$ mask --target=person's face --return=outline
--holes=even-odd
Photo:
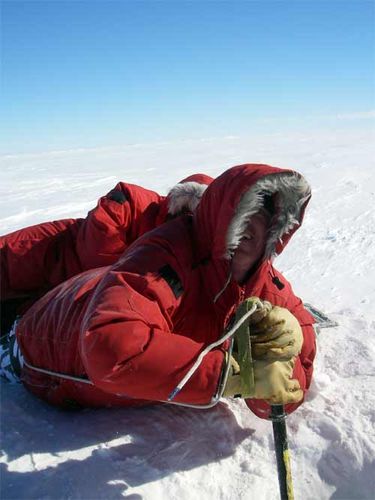
[[[266,241],[267,241],[268,219],[266,215],[259,213],[253,216],[249,222],[242,239],[234,254],[231,263],[232,278],[239,284],[243,284],[243,283],[252,267],[264,253]]]

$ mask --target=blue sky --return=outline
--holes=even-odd
[[[2,87],[2,117],[0,150],[5,153],[102,146],[117,144],[239,134],[270,129],[282,131],[309,121],[319,127],[331,115],[360,116],[375,109],[374,2],[362,0],[226,1],[43,1],[13,1],[2,1],[2,52],[1,65]]]

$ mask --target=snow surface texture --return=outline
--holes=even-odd
[[[97,198],[109,190],[120,180],[137,183],[165,194],[176,181],[194,172],[203,172],[215,176],[232,165],[247,162],[262,162],[294,168],[302,172],[313,186],[313,196],[304,223],[276,265],[293,284],[296,293],[331,316],[340,326],[321,331],[314,381],[305,404],[287,419],[296,499],[375,499],[375,393],[374,389],[375,329],[375,210],[374,135],[367,131],[347,131],[338,132],[218,138],[170,143],[138,144],[91,150],[61,151],[28,155],[8,155],[1,158],[0,180],[1,234],[42,221],[84,215],[96,202]],[[241,400],[224,401],[212,409],[203,411],[167,406],[128,410],[87,410],[77,413],[64,413],[37,400],[22,387],[1,383],[1,499],[193,499],[278,499],[278,487],[271,423],[255,417]]]

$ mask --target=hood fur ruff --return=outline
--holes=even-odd
[[[192,181],[190,182],[178,183],[169,191],[168,196],[168,213],[171,215],[175,215],[181,212],[186,210],[192,212],[194,212],[204,192],[207,188],[207,184],[201,184],[197,182]]]
[[[277,193],[275,210],[277,214],[277,220],[272,222],[265,251],[266,258],[271,258],[276,256],[276,244],[281,241],[283,236],[291,231],[296,225],[300,225],[301,221],[301,210],[305,203],[311,195],[310,186],[300,173],[289,173],[273,174],[267,175],[254,184],[248,191],[244,193],[237,207],[236,212],[228,228],[227,237],[227,252],[226,257],[231,258],[235,250],[238,246],[243,236],[244,232],[251,217],[259,211],[263,207],[264,193],[271,194]]]

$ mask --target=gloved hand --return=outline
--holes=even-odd
[[[269,302],[264,309],[263,317],[252,315],[249,319],[251,340],[252,354],[253,359],[260,360],[275,360],[279,361],[286,360],[290,360],[298,355],[301,351],[303,343],[303,335],[301,327],[298,321],[290,311],[284,308],[277,306],[272,306],[269,309]]]
[[[255,297],[247,299],[249,305],[258,303],[258,309],[249,319],[251,347],[250,360],[245,363],[239,357],[240,365],[232,355],[227,361],[230,365],[228,378],[224,389],[223,396],[228,397],[234,396],[248,398],[262,399],[271,404],[283,404],[299,402],[303,397],[303,392],[297,379],[291,379],[293,372],[296,357],[301,350],[303,342],[303,334],[297,319],[286,309],[277,306],[273,306],[268,302],[262,301]],[[248,372],[250,367],[249,378],[254,382],[244,391],[243,377],[241,375],[241,363]]]
[[[300,387],[299,380],[291,378],[293,373],[295,360],[281,361],[262,361],[254,360],[254,372],[255,390],[252,398],[264,400],[271,404],[280,404],[297,403],[303,399],[304,394]]]
[[[281,361],[258,361],[254,360],[253,364],[254,380],[254,385],[253,390],[249,393],[243,394],[241,376],[240,366],[232,355],[228,361],[230,365],[228,378],[222,396],[225,397],[239,397],[261,399],[266,401],[270,404],[279,404],[296,403],[302,400],[303,396],[303,392],[297,379],[291,379],[294,366],[294,360],[279,362]]]

